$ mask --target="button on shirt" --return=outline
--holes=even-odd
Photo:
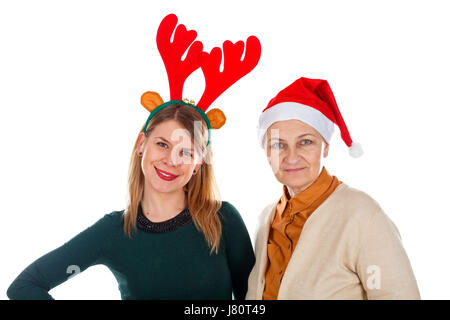
[[[299,239],[304,224],[308,218],[333,192],[341,182],[334,176],[330,176],[324,167],[319,176],[313,184],[303,191],[291,198],[286,186],[283,186],[283,194],[276,207],[276,212],[269,235],[267,250],[268,259],[265,280],[265,288],[263,294],[263,300],[276,300],[283,275],[292,254]]]

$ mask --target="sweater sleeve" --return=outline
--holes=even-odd
[[[237,300],[244,300],[247,291],[249,275],[255,263],[255,258],[251,240],[244,222],[240,214],[234,206],[227,202],[224,201],[221,209],[223,226],[223,234],[225,242],[226,253],[232,279],[233,291],[234,298]]]
[[[380,209],[371,216],[362,229],[361,238],[361,245],[359,251],[356,265],[358,274],[368,299],[373,300],[377,299],[384,300],[405,300],[420,299],[420,295],[415,277],[407,255],[403,247],[398,229],[395,225],[383,211]]]
[[[64,282],[78,273],[82,272],[90,266],[99,264],[111,244],[111,240],[113,213],[106,215],[95,223],[61,246],[46,254],[35,261],[22,271],[13,282],[7,290],[7,296],[11,299],[42,300],[50,300],[54,298],[48,292],[53,288]]]

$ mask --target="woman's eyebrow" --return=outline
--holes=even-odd
[[[314,137],[316,136],[310,133],[305,133],[307,134],[303,134],[299,136],[297,136],[297,139],[300,139],[301,138],[309,135]]]
[[[171,144],[168,140],[163,137],[156,137],[153,139],[160,139],[169,144]]]
[[[273,139],[271,136],[271,139],[270,137],[268,141],[274,140],[279,141],[283,141],[283,142],[286,140],[282,140],[284,139],[274,137]]]
[[[296,139],[300,139],[301,138],[309,135],[315,137],[313,134],[309,133],[305,133],[305,134],[300,135],[296,137]],[[272,139],[272,136],[269,140],[269,141],[274,140],[285,142],[287,140],[285,140],[281,138],[273,137]]]

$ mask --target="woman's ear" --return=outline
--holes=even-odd
[[[201,169],[201,168],[205,162],[205,158],[203,157],[200,161],[199,159],[199,163],[198,161],[194,168],[194,172],[196,172],[192,175],[196,175]]]
[[[325,146],[323,152],[323,156],[325,159],[328,155],[329,149],[329,144],[324,141]]]
[[[193,175],[197,175],[199,172],[201,168],[202,164],[202,163],[198,164],[194,167],[194,170]]]
[[[144,152],[145,137],[145,133],[141,132],[139,135],[138,143],[136,147],[136,151],[138,155]]]

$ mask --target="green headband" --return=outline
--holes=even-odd
[[[210,144],[211,128],[210,122],[207,116],[203,110],[192,104],[179,100],[171,100],[154,109],[149,115],[144,127],[144,132],[148,131],[147,130],[147,127],[149,122],[157,112],[166,107],[175,104],[187,105],[193,108],[202,116],[206,123],[208,128],[208,141],[206,147]]]

